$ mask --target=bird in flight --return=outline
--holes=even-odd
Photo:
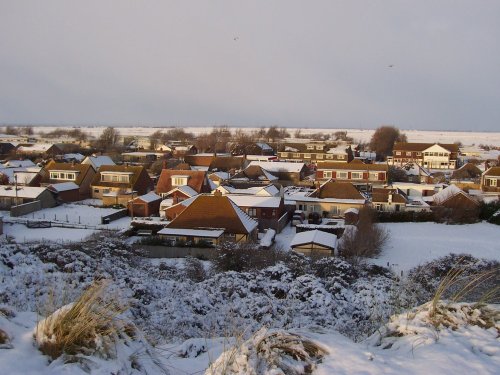
[[[234,37],[234,41],[240,40],[239,39],[239,37]]]
[[[390,68],[393,68],[395,66],[392,64],[387,66]]]

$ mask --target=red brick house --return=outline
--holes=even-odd
[[[410,162],[415,162],[424,167],[424,168],[435,169],[455,169],[457,166],[457,161],[459,152],[459,148],[457,144],[423,143],[415,143],[397,142],[394,144],[392,157],[388,157],[388,163],[395,165],[404,165]]]
[[[388,164],[365,164],[359,161],[354,161],[349,163],[322,162],[317,164],[316,179],[322,181],[327,181],[331,179],[338,181],[350,182],[355,185],[376,186],[382,186],[387,184],[388,180]]]

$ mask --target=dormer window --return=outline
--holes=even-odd
[[[101,172],[101,182],[123,183],[129,183],[130,181],[130,176],[134,174],[130,172]]]
[[[190,176],[180,175],[173,175],[171,178],[171,182],[172,186],[183,186],[188,184],[188,180]]]
[[[314,150],[314,145],[307,145],[307,150]]]
[[[68,180],[75,181],[77,173],[73,171],[68,172],[66,171],[50,171],[50,179],[57,180]]]

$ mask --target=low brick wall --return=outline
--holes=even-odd
[[[24,215],[41,210],[42,208],[42,202],[38,200],[36,201],[30,202],[15,206],[12,206],[10,210],[10,216],[12,217],[16,217]]]
[[[174,247],[154,245],[146,245],[136,244],[133,248],[142,250],[144,256],[151,258],[184,258],[190,256],[195,258],[206,259],[214,259],[217,255],[217,250],[213,248],[203,248],[181,247]]]
[[[101,217],[101,223],[103,223],[104,224],[106,219],[109,219],[109,222],[111,222],[119,219],[123,217],[127,216],[127,209],[123,209],[117,212],[104,216]]]

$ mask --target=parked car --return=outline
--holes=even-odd
[[[303,223],[305,219],[305,215],[303,211],[301,210],[296,210],[293,215],[291,224],[293,225],[291,226],[295,226]]]
[[[322,219],[321,215],[317,212],[311,212],[308,217],[308,220],[309,224],[320,224],[322,223]]]

